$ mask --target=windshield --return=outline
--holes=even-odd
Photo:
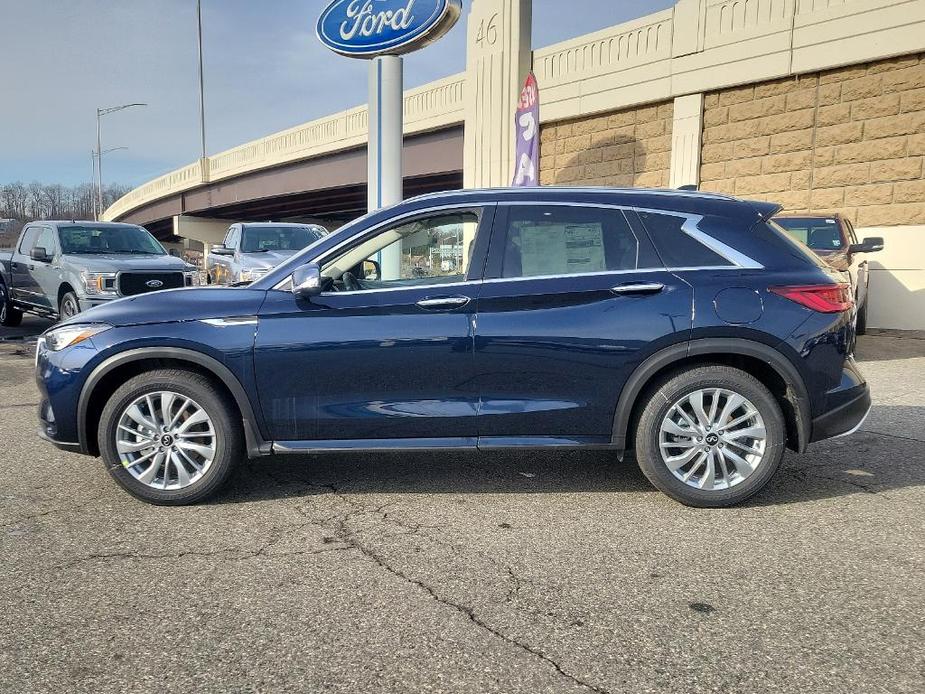
[[[783,217],[773,220],[779,225],[785,229],[789,235],[815,251],[834,251],[841,250],[845,245],[840,223],[834,218],[817,218]]]
[[[269,227],[265,226],[255,227],[244,226],[241,244],[241,252],[250,253],[272,251],[299,251],[321,238],[325,233],[318,227],[297,227],[291,226]]]
[[[124,254],[165,255],[164,249],[146,229],[135,226],[104,226],[99,227],[77,225],[59,227],[59,238],[63,254]]]

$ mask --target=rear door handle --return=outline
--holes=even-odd
[[[652,282],[654,283],[634,283],[618,285],[610,289],[614,294],[621,295],[646,294],[653,294],[661,292],[664,288],[664,284]]]
[[[457,308],[467,305],[470,301],[470,297],[457,296],[452,297],[445,297],[429,299],[425,299],[418,301],[416,305],[422,309],[435,310],[442,310]]]

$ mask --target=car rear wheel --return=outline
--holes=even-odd
[[[15,327],[21,324],[24,314],[13,306],[4,283],[0,282],[0,325],[7,327]]]
[[[61,299],[59,306],[59,319],[63,321],[73,317],[80,313],[80,309],[79,302],[76,295],[72,292],[67,292]]]
[[[119,484],[136,498],[156,505],[181,505],[195,503],[215,493],[229,477],[234,465],[244,454],[244,444],[235,407],[226,395],[201,374],[183,370],[157,370],[138,375],[119,387],[107,403],[102,413],[98,435],[99,448],[108,471]]]
[[[785,425],[780,406],[767,388],[758,380],[741,370],[721,365],[711,365],[692,369],[670,377],[651,393],[640,417],[636,434],[638,462],[646,477],[665,494],[686,505],[700,507],[722,507],[742,502],[763,489],[779,467],[785,446]]]

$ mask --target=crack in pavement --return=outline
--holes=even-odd
[[[34,408],[39,406],[39,403],[23,403],[21,404],[14,404],[0,405],[0,410],[8,409],[25,408]]]
[[[20,525],[29,521],[61,513],[74,512],[80,511],[104,498],[106,494],[101,495],[85,502],[71,506],[51,509],[41,512],[24,516],[18,519],[0,524],[0,528],[8,528]]]
[[[359,515],[376,515],[384,522],[391,522],[411,531],[409,535],[419,532],[421,525],[409,526],[396,519],[390,519],[384,510],[392,503],[384,504],[374,509],[356,502],[348,497],[333,483],[319,484],[303,479],[297,481],[312,489],[325,489],[349,506],[352,510],[336,518],[334,532],[343,544],[358,551],[361,555],[397,578],[424,591],[431,599],[464,615],[471,623],[495,637],[542,661],[553,668],[560,676],[581,687],[597,694],[611,694],[608,690],[585,681],[565,670],[561,664],[541,651],[506,634],[490,624],[480,617],[473,608],[440,595],[435,588],[393,566],[372,548],[362,542],[349,527],[349,521]],[[520,588],[520,581],[514,573],[512,567],[506,567],[506,572],[514,581],[514,587],[508,594],[508,603],[512,595]],[[454,545],[444,543],[426,534],[422,533],[426,538],[459,551]],[[279,484],[279,480],[269,473],[269,477]],[[297,508],[301,514],[304,510]]]

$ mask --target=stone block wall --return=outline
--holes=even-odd
[[[701,189],[778,202],[789,212],[842,212],[859,227],[925,224],[925,55],[919,54],[708,93],[705,97],[701,178]]]
[[[585,185],[627,187],[668,187],[673,111],[672,101],[543,125],[541,129],[541,150],[540,177],[542,185]]]

